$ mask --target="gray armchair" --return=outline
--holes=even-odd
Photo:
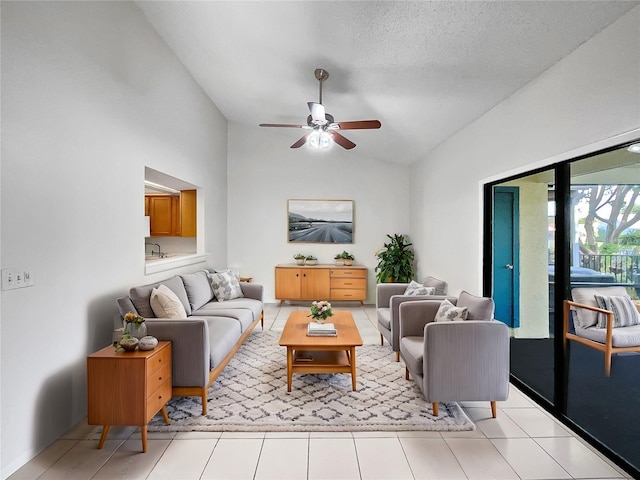
[[[426,296],[422,295],[411,296],[403,295],[409,283],[382,283],[377,285],[376,292],[376,299],[377,321],[380,334],[381,346],[386,338],[396,355],[396,361],[399,361],[400,352],[399,347],[399,323],[398,321],[400,305],[405,302],[416,301],[431,299],[437,299],[441,300],[445,298],[455,299],[455,297],[447,297],[447,283],[433,277],[426,277],[421,284],[427,287],[435,287],[435,295]]]
[[[439,322],[433,321],[442,301],[428,300],[404,303],[400,307],[399,319],[400,329],[400,354],[406,365],[406,378],[412,377],[423,393],[426,400],[432,403],[434,415],[438,415],[439,402],[456,401],[490,401],[493,418],[497,415],[496,401],[506,400],[508,396],[509,372],[509,329],[503,322],[492,320],[494,307],[492,299],[473,296],[463,291],[455,304],[468,307],[467,321]]]

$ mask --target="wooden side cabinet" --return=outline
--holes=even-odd
[[[111,425],[133,425],[140,426],[142,439],[142,451],[146,453],[147,441],[147,423],[161,410],[166,424],[170,423],[165,406],[172,395],[171,366],[171,342],[161,341],[155,349],[148,351],[136,350],[132,352],[116,351],[112,345],[87,356],[88,420],[89,425],[104,425],[98,448],[102,449]]]
[[[360,266],[353,266],[347,267],[327,265],[304,266],[290,265],[277,265],[275,269],[275,298],[282,301],[287,300],[355,300],[363,303],[366,298],[367,282],[367,268]]]

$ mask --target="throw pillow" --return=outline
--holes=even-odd
[[[237,298],[240,298],[244,296],[238,280],[236,276],[227,271],[223,272],[219,272],[208,275],[214,295],[220,303],[221,302]]]
[[[187,315],[184,306],[176,294],[170,289],[161,283],[158,287],[153,289],[150,298],[150,304],[154,313],[157,318],[186,319]]]
[[[414,296],[421,295],[435,295],[435,287],[427,287],[415,281],[411,281],[405,290],[404,295]]]
[[[435,322],[456,321],[461,321],[466,320],[468,311],[466,307],[458,307],[452,304],[452,303],[445,299],[441,304],[435,316]]]
[[[640,314],[635,305],[629,296],[608,296],[594,295],[598,307],[613,312],[613,328],[624,327],[640,324]],[[598,314],[598,322],[596,326],[599,328],[606,328],[607,315],[603,314]]]

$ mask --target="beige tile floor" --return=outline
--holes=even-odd
[[[546,413],[515,388],[511,387],[509,399],[498,404],[498,418],[492,419],[488,403],[464,402],[463,408],[476,425],[476,430],[468,432],[382,432],[240,433],[198,432],[161,434],[149,433],[147,454],[140,454],[140,433],[136,427],[113,427],[103,449],[97,450],[98,437],[95,428],[82,422],[13,474],[9,479],[166,479],[177,480],[200,479],[307,479],[311,480],[366,479],[438,479],[626,479],[631,478]],[[365,343],[379,344],[374,307],[350,307]],[[297,306],[268,305],[265,311],[265,328],[281,330],[288,315]]]

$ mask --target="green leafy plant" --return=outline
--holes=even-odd
[[[375,254],[378,259],[378,263],[375,269],[376,276],[378,283],[391,282],[408,283],[413,279],[414,271],[413,260],[414,262],[414,254],[411,248],[412,244],[405,235],[394,234],[394,236],[386,235],[391,241],[384,244],[384,247]]]
[[[294,255],[293,258],[297,260],[301,260],[306,258],[305,255],[298,253]]]
[[[354,260],[355,256],[346,251],[341,252],[343,253],[339,253],[335,255],[334,259],[339,260],[339,259]]]
[[[308,260],[317,260],[317,258],[316,257],[312,255],[309,255],[305,257],[307,261]]]

